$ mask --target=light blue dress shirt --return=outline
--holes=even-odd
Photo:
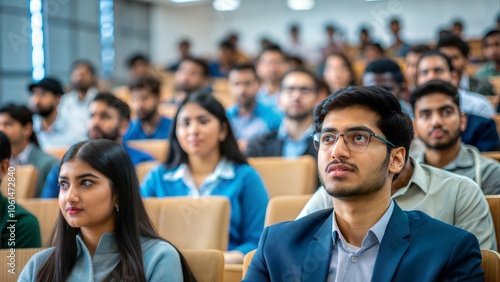
[[[308,138],[314,133],[315,129],[313,125],[310,125],[299,139],[295,140],[290,137],[283,123],[282,123],[278,131],[278,138],[283,140],[282,156],[289,158],[296,158],[302,156],[308,147],[309,146],[308,142],[313,142]]]
[[[256,249],[264,224],[265,213],[268,201],[268,194],[260,177],[254,169],[246,164],[236,164],[222,158],[215,170],[200,187],[196,187],[187,165],[182,165],[176,168],[168,169],[163,165],[153,168],[145,177],[141,185],[141,194],[145,197],[201,196],[224,196],[229,199],[231,208],[229,241],[228,250],[237,250],[245,254],[252,250]]]
[[[363,240],[361,248],[352,245],[347,242],[338,227],[335,214],[333,217],[332,233],[333,247],[328,276],[328,281],[334,281],[338,282],[345,281],[371,281],[373,270],[380,246],[385,233],[386,228],[394,210],[394,202],[391,200],[390,206],[376,224],[370,229]]]
[[[281,114],[273,107],[257,101],[257,102],[253,111],[249,116],[240,116],[238,112],[238,106],[233,106],[228,109],[226,113],[227,115],[236,138],[239,140],[249,140],[279,128],[282,118]]]

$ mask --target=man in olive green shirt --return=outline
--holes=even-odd
[[[498,250],[493,223],[488,205],[480,188],[473,181],[468,178],[426,165],[417,163],[411,156],[399,176],[393,181],[392,198],[403,210],[420,210],[437,219],[473,233],[477,238],[482,249]],[[300,213],[298,219],[319,210],[333,207],[332,199],[322,186],[311,198]]]
[[[483,51],[488,61],[488,62],[477,71],[475,75],[478,78],[488,78],[494,76],[500,76],[500,30],[492,30],[485,35],[483,39]]]
[[[10,249],[21,248],[32,248],[41,247],[41,237],[39,224],[35,216],[34,216],[19,205],[16,204],[14,184],[8,185],[16,182],[9,179],[15,179],[15,170],[9,170],[9,161],[11,154],[11,148],[9,140],[5,134],[0,131],[0,186],[2,181],[8,181],[7,185],[11,188],[8,192],[7,198],[0,193],[0,249],[6,248]]]

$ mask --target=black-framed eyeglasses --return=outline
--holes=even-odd
[[[341,136],[343,136],[344,142],[347,148],[351,151],[357,152],[361,152],[365,151],[369,144],[372,136],[384,142],[393,148],[397,147],[391,142],[375,133],[367,131],[361,130],[353,130],[345,133],[321,132],[317,132],[313,134],[313,140],[314,146],[317,150],[322,151],[327,151],[331,150]]]

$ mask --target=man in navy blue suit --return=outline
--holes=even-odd
[[[245,281],[483,281],[483,271],[481,267],[481,255],[477,239],[471,233],[436,220],[419,211],[402,211],[391,198],[391,184],[401,171],[407,160],[407,154],[413,135],[412,122],[408,115],[404,114],[397,99],[386,90],[374,87],[352,87],[339,91],[319,104],[314,111],[315,128],[314,141],[318,154],[319,175],[327,192],[332,198],[334,208],[317,212],[296,221],[273,225],[264,230],[257,249],[244,280]]]

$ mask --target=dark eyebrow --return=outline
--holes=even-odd
[[[419,110],[419,113],[428,112],[435,111],[433,110],[441,111],[447,109],[454,109],[452,105],[446,105],[442,106],[436,109],[430,109],[426,108]]]
[[[91,173],[86,173],[76,176],[76,179],[79,179],[89,177],[97,179],[99,179],[99,177]],[[59,179],[65,179],[65,180],[69,179],[69,177],[62,175],[61,176],[60,174]]]
[[[350,127],[344,132],[355,131],[367,131],[371,133],[374,133],[374,131],[368,127],[364,126],[352,126],[354,127]],[[322,129],[322,132],[338,132],[338,130],[334,128],[328,127],[326,127]]]

